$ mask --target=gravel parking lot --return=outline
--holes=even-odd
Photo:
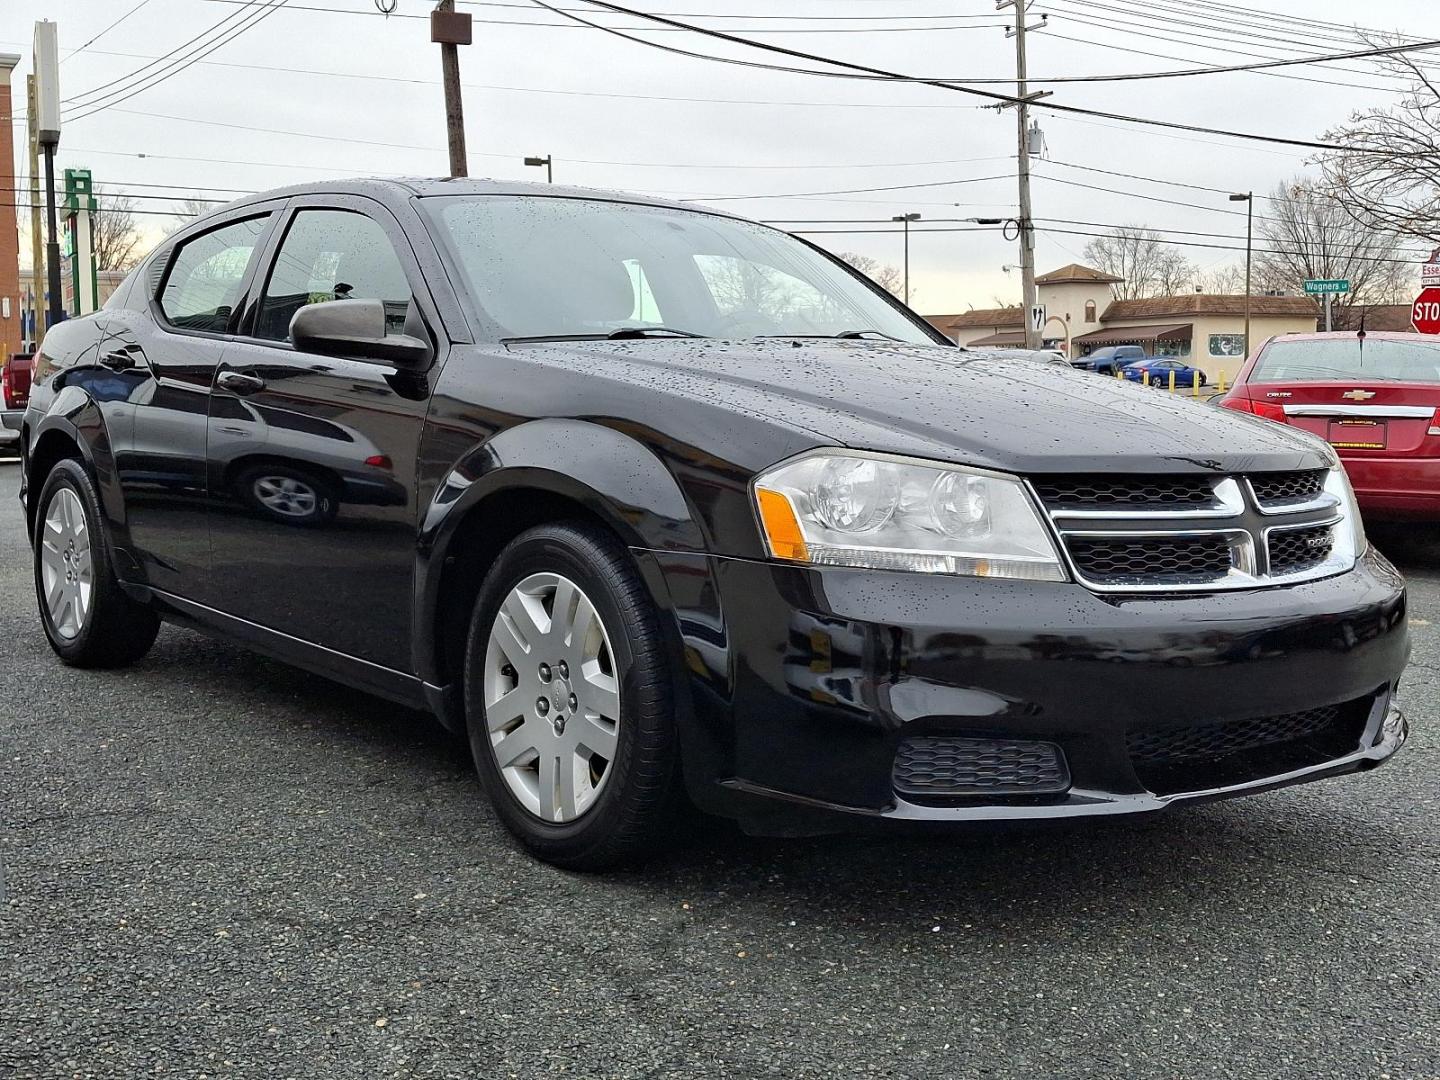
[[[0,1077],[35,1077],[624,1077],[1440,1077],[1440,531],[1390,530],[1377,539],[1411,574],[1415,658],[1402,697],[1415,729],[1408,749],[1381,771],[1132,824],[935,840],[754,841],[720,831],[636,874],[582,878],[540,865],[514,848],[483,801],[464,748],[421,717],[191,633],[167,628],[143,664],[118,674],[67,670],[52,658],[36,622],[13,463],[0,470]]]

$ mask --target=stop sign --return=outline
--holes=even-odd
[[[1417,332],[1424,334],[1440,334],[1440,287],[1428,287],[1421,290],[1412,307],[1412,322]]]

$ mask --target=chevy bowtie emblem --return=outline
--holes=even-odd
[[[1375,392],[1358,389],[1348,391],[1341,395],[1345,399],[1356,401],[1362,401],[1367,400],[1376,396]]]

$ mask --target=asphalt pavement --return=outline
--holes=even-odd
[[[1013,1077],[1436,1078],[1440,1067],[1440,530],[1389,530],[1376,539],[1411,575],[1415,657],[1401,696],[1414,728],[1410,744],[1385,769],[1131,824],[936,839],[759,841],[719,830],[637,872],[598,878],[556,871],[517,851],[483,800],[464,748],[424,718],[187,631],[167,628],[144,662],[121,673],[62,668],[47,648],[37,622],[13,464],[0,467],[0,1078],[291,1077],[313,1080],[394,1077]]]

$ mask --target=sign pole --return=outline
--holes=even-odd
[[[1327,292],[1324,297],[1325,303],[1325,328],[1326,332],[1332,332],[1332,298],[1333,294]]]

